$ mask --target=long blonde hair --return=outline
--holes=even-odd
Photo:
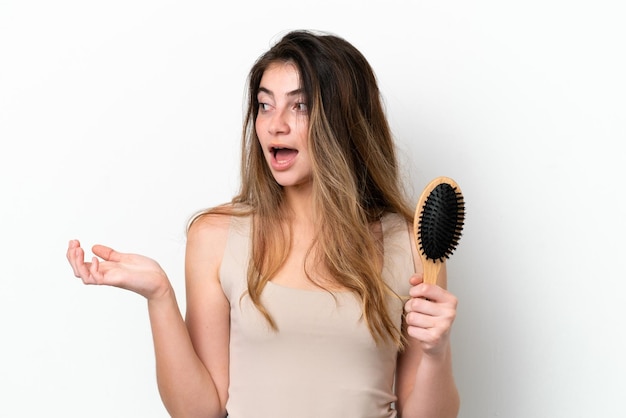
[[[397,213],[412,222],[412,211],[402,190],[395,147],[383,106],[375,75],[367,60],[354,46],[338,36],[305,31],[294,31],[287,34],[255,62],[248,76],[248,102],[242,134],[241,189],[229,205],[213,208],[201,213],[224,213],[235,216],[252,215],[252,254],[248,268],[248,296],[275,330],[276,324],[259,299],[267,282],[272,279],[287,257],[290,246],[291,232],[283,219],[285,212],[282,187],[275,181],[266,163],[254,128],[259,106],[257,94],[263,72],[273,63],[292,63],[298,70],[309,110],[309,129],[308,144],[312,162],[313,205],[319,228],[315,242],[317,261],[322,263],[338,285],[355,293],[361,302],[365,321],[374,339],[378,342],[389,339],[401,347],[403,340],[402,332],[394,323],[387,310],[388,297],[395,295],[382,278],[381,253],[369,226],[388,212]]]

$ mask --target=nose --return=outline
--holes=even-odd
[[[268,125],[268,132],[273,135],[282,134],[288,133],[290,128],[288,121],[288,115],[285,114],[285,111],[280,111],[276,110],[272,115]]]

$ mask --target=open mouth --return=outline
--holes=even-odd
[[[293,159],[297,155],[298,151],[294,149],[283,147],[271,147],[270,151],[277,162],[281,163],[287,162]]]

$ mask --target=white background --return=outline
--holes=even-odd
[[[407,179],[416,195],[435,176],[448,175],[460,184],[467,202],[467,222],[461,242],[449,263],[451,290],[461,299],[454,331],[454,368],[462,398],[461,418],[625,417],[626,365],[624,243],[626,232],[623,205],[626,155],[621,147],[626,138],[625,17],[620,1],[444,1],[188,2],[134,0],[95,2],[61,0],[55,2],[4,0],[0,6],[0,417],[166,417],[155,383],[153,353],[145,302],[141,297],[117,289],[86,287],[73,277],[64,257],[68,239],[79,238],[87,248],[98,242],[156,258],[168,272],[184,310],[183,263],[186,221],[196,210],[230,200],[238,184],[239,140],[245,77],[254,60],[285,30],[301,28],[327,30],[347,38],[366,55],[377,72]]]

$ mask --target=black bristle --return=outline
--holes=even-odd
[[[449,184],[441,183],[430,192],[424,204],[419,221],[418,232],[420,239],[420,251],[429,259],[443,261],[448,258],[456,248],[460,239],[465,217],[464,203],[462,194]]]

